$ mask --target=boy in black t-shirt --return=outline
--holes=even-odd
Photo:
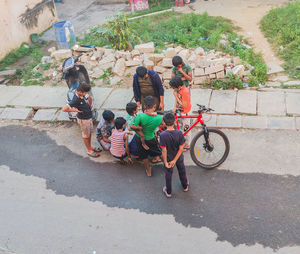
[[[168,113],[162,118],[167,128],[168,129],[160,134],[160,145],[162,149],[162,154],[164,165],[166,185],[163,189],[164,194],[169,198],[171,197],[172,187],[171,188],[172,182],[173,167],[176,165],[179,175],[179,176],[184,192],[188,191],[189,182],[188,182],[186,174],[186,169],[184,163],[184,157],[182,153],[184,148],[185,140],[184,136],[180,130],[175,130],[174,126],[175,118],[174,114]]]
[[[93,148],[91,145],[91,137],[93,130],[92,113],[91,108],[89,104],[85,98],[85,95],[90,91],[91,87],[88,85],[84,83],[80,83],[77,89],[71,102],[63,107],[61,111],[70,112],[77,112],[77,121],[81,128],[83,141],[87,149],[87,154],[92,157],[98,157],[101,156],[97,153],[101,151],[101,150]]]

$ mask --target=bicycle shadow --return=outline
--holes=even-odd
[[[206,227],[217,233],[219,241],[229,241],[234,247],[240,244],[253,245],[258,244],[275,249],[287,246],[300,245],[299,231],[300,227],[300,177],[270,175],[254,173],[241,174],[222,170],[205,171],[196,167],[188,167],[188,175],[191,185],[190,192],[184,194],[180,186],[177,173],[173,176],[173,199],[167,199],[163,196],[161,189],[164,183],[162,167],[158,165],[153,168],[153,178],[147,178],[142,165],[136,163],[134,167],[124,167],[116,164],[98,163],[82,157],[73,153],[64,146],[59,146],[44,132],[32,128],[12,125],[0,128],[0,139],[2,144],[0,148],[0,163],[9,166],[11,170],[27,175],[33,175],[46,180],[47,188],[53,190],[58,195],[64,195],[68,197],[76,196],[85,198],[91,201],[99,201],[110,207],[117,207],[129,209],[136,209],[149,214],[172,214],[177,222],[183,225],[197,228]]]

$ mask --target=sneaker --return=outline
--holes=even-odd
[[[167,193],[167,188],[165,187],[163,187],[163,190],[162,190],[165,195],[167,198],[171,198],[172,196],[172,195]]]

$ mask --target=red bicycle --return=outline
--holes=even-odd
[[[175,116],[177,129],[181,129],[180,128],[179,122],[181,118],[186,118],[197,119],[189,128],[184,128],[183,136],[184,136],[188,133],[199,123],[201,124],[202,130],[192,139],[190,147],[190,153],[191,157],[195,164],[203,168],[208,169],[212,169],[217,167],[223,163],[226,159],[229,153],[230,149],[230,145],[229,141],[227,137],[221,130],[213,128],[207,128],[204,120],[202,114],[211,112],[214,109],[207,108],[203,105],[196,104],[199,108],[198,115],[182,115],[179,109]]]

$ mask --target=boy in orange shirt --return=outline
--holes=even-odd
[[[182,114],[187,114],[190,112],[191,108],[191,100],[190,93],[189,89],[186,86],[185,87],[181,78],[177,76],[176,76],[171,79],[169,83],[172,89],[173,89],[173,93],[175,97],[175,104],[173,110],[174,114],[176,111],[176,109],[180,109]],[[181,118],[180,121],[182,127],[182,131],[186,131],[189,128],[190,124],[190,119],[188,118]],[[186,136],[185,149],[189,149],[190,148],[190,144],[191,132],[188,132]]]

